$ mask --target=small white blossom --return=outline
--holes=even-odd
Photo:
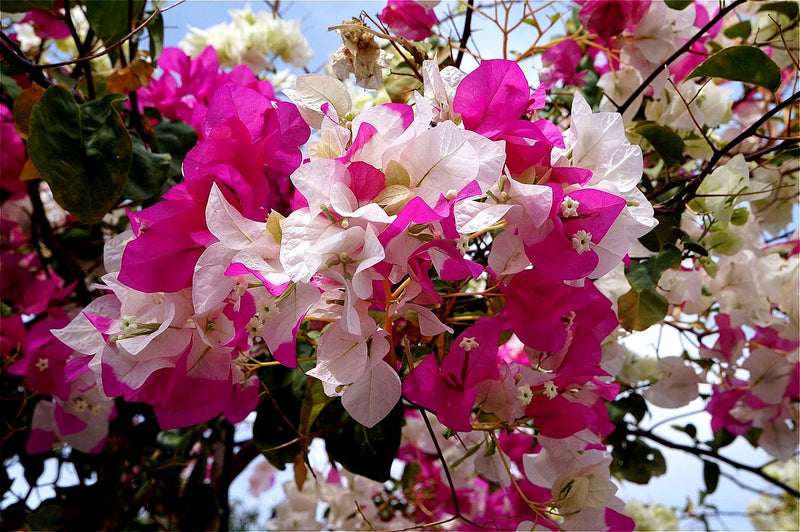
[[[456,246],[458,250],[462,255],[468,252],[469,246],[469,237],[466,235],[460,235],[458,241],[456,242]]]
[[[584,230],[579,230],[572,236],[572,244],[577,253],[581,254],[589,250],[590,250],[590,246],[592,237],[591,233]]]
[[[529,405],[532,399],[533,395],[530,385],[524,384],[517,387],[517,401],[523,406]]]
[[[255,316],[249,320],[246,327],[250,338],[262,336],[264,331],[264,323],[256,316]]]
[[[38,371],[42,372],[48,369],[49,367],[49,361],[48,359],[44,357],[40,357],[37,361],[35,365],[35,366],[38,370]]]
[[[459,342],[459,347],[467,351],[479,347],[479,343],[476,341],[475,337],[465,337]]]
[[[577,215],[577,210],[580,204],[578,201],[568,196],[566,196],[561,204],[561,213],[563,217],[571,217]]]
[[[73,408],[74,412],[79,413],[84,411],[88,408],[89,404],[83,397],[77,397],[73,399]]]
[[[257,307],[258,315],[260,319],[265,321],[273,318],[278,315],[280,311],[277,306],[276,302],[274,298],[265,297],[257,300]]]
[[[125,336],[131,335],[137,332],[138,326],[135,316],[123,316],[121,322],[122,331]]]
[[[549,380],[544,383],[544,387],[543,392],[549,399],[553,399],[558,395],[558,391],[557,387],[553,381]]]

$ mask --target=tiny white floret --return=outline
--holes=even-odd
[[[591,233],[584,230],[579,230],[572,236],[572,244],[577,253],[581,254],[589,250],[590,250],[590,246],[592,237]]]

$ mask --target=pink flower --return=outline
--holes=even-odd
[[[555,228],[542,240],[525,246],[526,254],[533,265],[543,274],[557,280],[572,280],[586,277],[595,269],[599,262],[599,257],[593,247],[599,244],[626,205],[625,199],[616,195],[593,189],[579,189],[564,195],[561,186],[551,185],[553,189],[553,201],[550,215]]]
[[[579,45],[574,41],[569,39],[560,42],[555,46],[548,48],[542,55],[543,68],[539,73],[541,82],[546,89],[552,88],[556,83],[560,81],[567,85],[582,87],[585,83],[584,79],[586,72],[577,72],[578,64],[582,56],[582,51]]]
[[[70,395],[70,386],[65,377],[65,364],[74,351],[60,342],[49,332],[51,328],[63,327],[68,323],[66,319],[48,319],[34,324],[22,340],[22,349],[23,357],[7,368],[8,372],[15,375],[24,375],[26,387],[37,393],[59,397],[64,400],[68,399]]]
[[[32,24],[34,28],[36,35],[42,38],[64,39],[70,37],[70,31],[63,18],[55,15],[49,11],[37,9],[26,13],[23,22]],[[63,8],[58,11],[63,13]]]
[[[506,295],[505,313],[512,329],[523,343],[530,348],[544,353],[559,354],[557,364],[547,363],[547,369],[556,369],[563,364],[564,357],[578,367],[590,367],[599,363],[601,355],[600,343],[618,324],[609,300],[591,283],[587,282],[580,288],[549,279],[536,270],[525,270],[506,280],[501,289]]]
[[[449,353],[443,358],[440,368],[434,355],[429,355],[408,374],[403,384],[403,390],[406,397],[415,403],[435,412],[440,422],[455,431],[467,432],[472,430],[469,415],[478,394],[476,384],[488,379],[498,379],[497,354],[501,326],[495,319],[481,318],[452,342]]]
[[[26,148],[14,127],[12,112],[5,105],[0,105],[0,144],[3,148],[0,152],[0,188],[12,193],[26,191],[26,183],[19,180],[20,174],[26,159]]]
[[[438,23],[438,19],[431,6],[411,0],[389,0],[386,6],[378,16],[381,22],[387,25],[397,35],[413,41],[420,41],[432,35],[431,27]]]
[[[205,244],[213,238],[205,224],[205,210],[203,204],[185,196],[179,200],[176,196],[179,190],[184,189],[184,185],[177,185],[168,194],[176,199],[168,199],[136,213],[130,212],[129,216],[136,237],[126,245],[123,255],[119,281],[130,287],[143,292],[174,292],[191,285],[195,264],[205,248]]]
[[[584,5],[578,14],[579,20],[589,32],[597,34],[601,43],[607,43],[614,37],[620,34],[626,29],[635,27],[650,7],[650,0],[639,0],[635,1],[625,0],[581,0],[577,3]]]
[[[504,60],[486,60],[474,71],[467,75],[459,84],[453,102],[453,110],[461,114],[465,128],[493,140],[506,140],[506,164],[515,176],[529,167],[538,164],[549,166],[550,150],[553,146],[564,147],[563,140],[560,132],[554,124],[544,119],[533,122],[520,118],[544,106],[544,94],[542,86],[532,95],[523,71],[515,62]]]

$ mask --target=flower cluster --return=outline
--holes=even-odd
[[[564,483],[591,482],[609,461],[598,439],[611,430],[602,398],[613,399],[617,388],[603,381],[601,342],[617,325],[610,303],[588,280],[610,271],[626,254],[631,240],[647,232],[655,222],[646,206],[628,207],[641,196],[634,186],[641,172],[641,151],[626,141],[619,115],[595,114],[577,97],[572,128],[563,136],[550,122],[519,119],[544,105],[541,92],[531,94],[521,68],[509,61],[485,61],[448,91],[433,62],[423,66],[430,92],[416,98],[415,106],[392,104],[370,107],[344,126],[339,119],[351,110],[345,87],[310,76],[293,96],[301,110],[240,85],[224,84],[212,96],[202,127],[205,138],[184,159],[185,182],[171,190],[159,204],[129,215],[133,230],[107,243],[103,282],[109,293],[95,300],[67,327],[55,332],[63,341],[91,358],[83,368],[96,374],[106,393],[152,404],[163,428],[190,425],[224,412],[234,422],[253,409],[259,387],[241,368],[265,349],[282,365],[296,367],[296,337],[301,321],[328,323],[318,340],[315,366],[308,371],[362,425],[374,427],[402,398],[431,411],[452,431],[471,432],[476,409],[507,428],[528,423],[540,433],[540,451],[520,457],[530,485],[552,492],[547,500],[569,518],[588,501]],[[442,321],[443,296],[433,277],[458,285],[482,279],[484,295],[462,297],[505,301],[504,310],[478,319],[451,341],[452,328]],[[413,361],[409,341],[395,330],[400,320],[410,321],[424,337],[440,336],[450,349]],[[579,517],[604,527],[607,506],[622,509],[611,485]],[[310,134],[300,113],[319,129],[319,137],[302,165],[298,148]],[[287,217],[277,203],[289,191],[274,188],[289,173],[295,195]],[[499,355],[502,332],[514,333],[522,344],[513,357]],[[502,473],[501,450],[490,461],[475,467],[481,474]],[[542,477],[530,464],[546,461],[555,475]],[[479,247],[486,258],[483,265],[472,257]],[[459,123],[441,116],[451,108]],[[191,394],[200,386],[214,393]]]
[[[256,73],[274,69],[273,61],[279,57],[284,63],[297,67],[303,67],[310,61],[313,55],[311,48],[300,30],[298,21],[286,21],[264,11],[253,12],[249,4],[242,9],[230,9],[231,22],[217,24],[205,29],[190,27],[190,31],[180,43],[180,47],[192,58],[199,57],[209,45],[216,51],[222,66],[231,67],[246,65]]]
[[[28,476],[46,456],[87,461],[99,487],[119,484],[127,510],[108,511],[105,528],[180,515],[178,528],[206,528],[215,518],[185,509],[215,499],[224,518],[229,480],[260,452],[276,467],[294,465],[269,527],[386,528],[445,525],[527,530],[632,530],[632,518],[678,520],[667,509],[624,504],[611,477],[643,484],[666,470],[659,442],[703,456],[706,501],[721,475],[719,450],[740,436],[782,461],[797,452],[800,393],[800,247],[797,235],[796,59],[792,52],[800,12],[786,3],[767,4],[581,0],[571,16],[526,2],[443,12],[437,1],[390,1],[375,20],[367,15],[329,27],[343,38],[324,74],[300,74],[290,90],[269,81],[276,60],[303,67],[312,54],[296,23],[246,9],[231,11],[232,22],[192,31],[178,48],[160,49],[160,13],[129,12],[126,20],[147,30],[160,72],[156,77],[135,32],[124,37],[98,2],[63,10],[60,2],[17,15],[0,45],[14,67],[5,71],[1,105],[0,350],[11,432],[0,439],[4,460],[18,456]],[[648,430],[648,405],[674,409],[701,402],[712,439],[704,442],[695,422],[671,426],[693,444],[668,443],[657,420]],[[628,351],[627,334],[660,326],[681,337],[680,351],[650,358]],[[505,60],[479,56],[472,19],[498,22]],[[39,69],[50,50],[48,38],[79,59]],[[527,51],[509,53],[509,38],[514,31],[539,32]],[[797,490],[760,468],[741,466],[793,496]],[[161,503],[163,486],[176,489],[178,502]],[[107,45],[120,62],[101,71]],[[252,440],[233,438],[254,418]],[[448,37],[450,22],[464,17],[463,32]],[[49,525],[35,511],[23,526]],[[272,484],[270,470],[261,467],[258,485]],[[77,79],[72,92],[50,84]],[[60,517],[74,514],[63,494]],[[553,38],[550,30],[563,21],[565,35]],[[356,96],[346,78],[370,91]]]

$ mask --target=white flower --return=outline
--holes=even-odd
[[[343,80],[349,77],[352,72],[355,76],[357,85],[370,89],[380,89],[382,82],[382,68],[389,67],[393,55],[381,49],[372,34],[359,27],[367,26],[356,18],[351,21],[345,23],[349,28],[339,30],[344,45],[333,54],[331,65],[332,70],[338,79]]]
[[[578,230],[572,237],[572,244],[574,248],[578,254],[582,254],[590,249],[591,241],[592,237],[591,233],[584,230]]]
[[[254,13],[248,4],[244,9],[230,10],[231,22],[218,24],[202,29],[189,26],[190,31],[178,45],[193,58],[199,56],[208,45],[213,46],[223,67],[232,67],[244,64],[248,65],[255,73],[274,68],[272,61],[277,58],[290,65],[298,67],[304,67],[313,56],[310,46],[300,31],[299,22],[282,20],[265,11]]]

